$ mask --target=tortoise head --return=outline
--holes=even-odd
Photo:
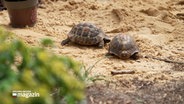
[[[100,33],[99,31],[101,37],[103,37],[104,44],[105,43],[109,43],[111,41],[110,37],[105,34],[101,29],[99,29]]]
[[[104,43],[108,43],[112,40],[106,35],[105,36],[103,39]]]

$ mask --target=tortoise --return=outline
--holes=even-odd
[[[128,58],[138,59],[139,57],[138,53],[139,51],[138,47],[135,42],[133,38],[129,35],[121,34],[119,34],[115,36],[110,43],[109,47],[108,54],[112,54],[120,58],[121,59],[130,59]]]
[[[66,39],[61,42],[61,45],[65,45],[69,43],[70,42],[76,43],[82,45],[97,45],[99,48],[103,48],[105,43],[106,43],[110,42],[110,38],[99,28],[93,24],[91,23],[80,23],[74,26],[73,27],[68,34],[68,35],[67,39]]]

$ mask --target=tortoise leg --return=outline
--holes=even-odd
[[[108,57],[110,56],[113,56],[113,54],[109,52],[104,55]]]
[[[131,59],[136,60],[140,58],[140,55],[137,53],[133,54],[130,58],[133,58]]]
[[[65,45],[69,43],[70,41],[70,39],[68,38],[64,40],[61,42],[61,45]]]
[[[115,56],[114,54],[109,51],[104,55],[108,58],[111,58]]]
[[[105,41],[101,41],[98,45],[99,48],[103,48],[105,43],[103,42]]]

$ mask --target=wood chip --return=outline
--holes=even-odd
[[[134,74],[136,72],[133,70],[112,70],[111,73],[112,75],[125,74]]]
[[[127,14],[126,10],[122,9],[113,9],[112,12],[118,17],[119,21],[123,21],[124,17],[129,15]]]

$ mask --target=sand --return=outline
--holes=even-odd
[[[104,57],[108,50],[108,44],[102,49],[95,47],[82,46],[73,44],[62,46],[60,45],[61,41],[67,37],[67,33],[71,30],[72,26],[81,22],[88,22],[93,23],[102,29],[111,39],[119,33],[122,33],[130,35],[134,37],[139,47],[141,55],[151,56],[180,62],[184,62],[184,1],[180,0],[55,0],[51,1],[47,0],[43,0],[43,4],[40,5],[38,9],[38,19],[37,24],[33,27],[28,27],[24,29],[12,28],[9,25],[9,19],[7,11],[0,11],[0,24],[13,32],[30,46],[39,46],[41,38],[49,38],[53,40],[56,45],[48,50],[59,55],[67,55],[79,61],[88,67],[95,65],[90,74],[91,76],[98,75],[102,75],[106,76],[106,81],[99,81],[96,86],[102,86],[107,89],[115,90],[119,90],[123,92],[135,92],[143,84],[138,82],[147,82],[151,83],[151,86],[163,85],[174,80],[175,81],[184,80],[184,64],[168,63],[166,62],[148,58],[141,58],[137,60],[121,60],[116,57],[104,58]],[[128,74],[112,76],[110,72],[112,70],[128,70],[135,70],[135,74]],[[92,92],[91,95],[89,93],[89,102],[97,104],[90,99],[96,97]],[[106,104],[107,102],[101,97],[102,103]],[[96,102],[100,102],[100,99],[96,98]],[[101,59],[97,64],[94,63]],[[117,103],[118,104],[125,104],[123,103]],[[105,95],[104,98],[108,98]],[[144,102],[146,100],[142,98]],[[98,94],[102,91],[101,89]],[[112,100],[116,98],[112,98]]]

